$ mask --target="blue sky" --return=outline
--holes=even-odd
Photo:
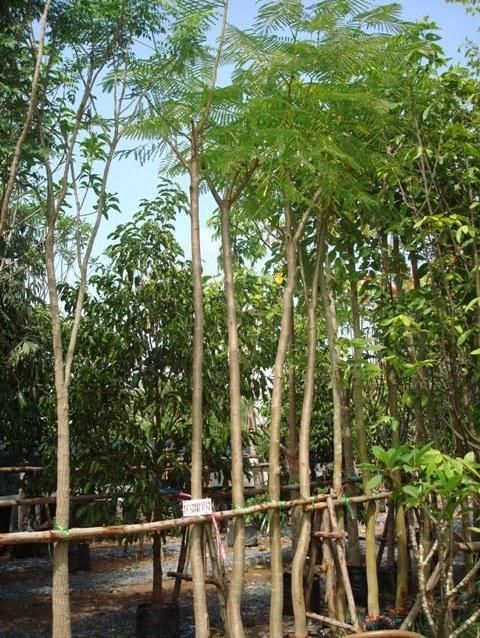
[[[466,39],[477,40],[480,20],[467,14],[462,4],[448,4],[443,0],[403,0],[402,4],[405,18],[412,21],[421,20],[427,16],[438,24],[442,47],[453,62],[462,61],[463,57],[459,51]],[[132,159],[117,162],[112,169],[110,189],[119,193],[122,215],[112,215],[108,221],[104,221],[97,240],[95,255],[101,254],[107,244],[107,236],[118,224],[126,222],[137,209],[138,202],[144,198],[150,198],[155,195],[158,172],[158,163],[154,162],[141,166]],[[216,273],[216,261],[218,254],[218,246],[211,238],[205,222],[213,213],[213,201],[205,196],[201,201],[202,233],[202,250],[205,271],[211,274]],[[230,9],[229,22],[241,28],[249,27],[254,17],[256,4],[255,0],[230,0]],[[177,222],[177,238],[189,256],[189,220],[185,218]]]

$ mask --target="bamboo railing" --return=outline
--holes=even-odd
[[[43,466],[0,466],[0,474],[9,473],[39,473],[43,471]]]
[[[56,503],[56,496],[50,496],[26,497],[0,497],[0,509],[4,508],[20,506],[47,505]],[[73,503],[84,503],[109,500],[122,497],[138,497],[138,494],[130,492],[113,493],[71,495],[70,500]],[[231,490],[227,490],[223,488],[207,488],[203,491],[206,497],[210,496],[219,501],[231,499]],[[245,497],[247,498],[268,493],[268,488],[263,488],[245,487]],[[290,493],[293,489],[298,489],[298,484],[282,485],[282,495]],[[323,487],[325,482],[314,482],[311,487]],[[32,470],[43,468],[29,468]]]
[[[93,527],[87,528],[55,529],[44,531],[16,532],[0,534],[0,545],[9,545],[31,543],[73,542],[82,539],[87,539],[125,536],[146,533],[166,531],[177,528],[182,528],[204,522],[213,517],[218,521],[227,520],[260,512],[272,510],[287,510],[297,507],[304,507],[308,510],[327,509],[327,498],[331,495],[325,494],[320,494],[307,498],[301,498],[284,501],[267,502],[237,509],[215,512],[210,517],[193,516],[143,523]],[[372,495],[351,497],[347,500],[352,503],[359,503],[390,498],[392,492],[380,492]],[[337,497],[331,500],[333,507],[343,507],[346,503],[346,499]]]

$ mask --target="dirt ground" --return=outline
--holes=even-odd
[[[110,543],[91,544],[90,553],[91,571],[77,571],[70,575],[73,638],[102,638],[108,636],[119,638],[135,638],[135,617],[137,605],[148,602],[152,579],[151,543],[145,543],[144,556],[140,558],[138,545],[129,545],[126,549],[111,541]],[[47,638],[51,633],[51,556],[13,559],[6,553],[0,556],[0,638]],[[260,539],[256,547],[248,548],[243,611],[246,633],[249,638],[261,638],[268,636],[268,617],[270,594],[269,550],[267,539]],[[180,597],[180,609],[182,638],[194,635],[191,582],[183,582]],[[167,538],[164,551],[163,566],[164,572],[176,570],[180,546],[179,538]],[[215,587],[208,586],[208,603],[211,626],[221,629],[222,624]],[[174,578],[164,577],[165,600],[169,600],[173,587]],[[284,539],[285,564],[290,560],[290,540]],[[231,550],[225,546],[227,570],[231,562]],[[285,633],[291,629],[291,622],[285,618]]]

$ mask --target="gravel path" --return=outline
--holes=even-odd
[[[129,591],[149,587],[152,581],[151,545],[145,544],[145,559],[137,560],[136,547],[129,546],[126,551],[120,546],[97,545],[91,549],[91,571],[71,573],[70,580],[72,598],[85,596],[93,600],[87,613],[72,622],[73,638],[135,638],[135,613],[139,600],[129,595]],[[48,619],[50,612],[51,586],[51,557],[8,560],[4,556],[0,562],[0,609],[18,605],[24,612],[20,612],[16,622],[10,617],[6,624],[0,621],[0,638],[48,638],[51,634]],[[257,626],[265,623],[268,616],[270,592],[269,584],[254,578],[252,584],[247,577],[244,596],[244,611],[245,627],[256,627],[255,636],[261,636]],[[180,610],[182,638],[193,636],[193,613],[191,597],[188,593],[180,596]],[[246,560],[248,568],[261,571],[263,567],[269,566],[269,551],[260,547],[248,548]],[[176,570],[180,543],[175,539],[169,539],[164,552],[163,571]],[[209,610],[212,627],[221,626],[217,597],[213,588],[209,586]],[[231,564],[231,552],[227,551],[226,568]],[[26,621],[31,616],[41,618],[43,622]],[[285,561],[289,560],[291,551],[285,549]],[[102,598],[100,602],[96,601],[95,594]],[[111,601],[107,596],[111,592]]]

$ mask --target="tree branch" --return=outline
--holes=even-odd
[[[45,41],[46,26],[49,9],[51,4],[51,0],[47,0],[40,21],[40,28],[38,52],[33,75],[31,91],[27,113],[22,131],[17,141],[6,188],[3,196],[0,214],[0,236],[2,236],[7,222],[9,202],[14,186],[22,148],[29,130],[36,105],[36,100]]]

